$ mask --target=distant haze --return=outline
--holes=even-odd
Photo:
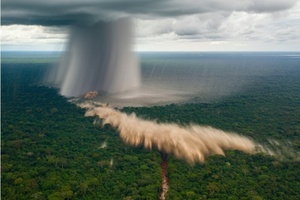
[[[162,105],[174,103],[201,102],[212,102],[220,100],[229,96],[235,96],[243,93],[266,78],[293,72],[298,66],[300,56],[299,53],[227,53],[190,52],[171,53],[154,52],[152,53],[138,53],[141,67],[141,83],[140,87],[125,92],[110,94],[103,94],[93,99],[95,101],[106,102],[118,107],[129,106],[143,106]]]

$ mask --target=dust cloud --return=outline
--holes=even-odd
[[[156,149],[167,154],[173,154],[176,158],[184,160],[190,164],[200,163],[204,163],[207,156],[216,154],[221,155],[225,155],[225,150],[238,150],[246,153],[253,154],[261,152],[270,155],[275,155],[270,149],[256,143],[250,138],[235,133],[223,131],[209,126],[191,125],[183,127],[176,124],[164,123],[160,123],[153,121],[138,118],[134,113],[129,115],[112,108],[107,105],[101,104],[96,105],[87,103],[83,103],[78,105],[81,107],[87,109],[85,116],[96,116],[102,119],[102,125],[108,124],[117,129],[122,140],[126,143],[133,146],[143,146],[147,149]]]

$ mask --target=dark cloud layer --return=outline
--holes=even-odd
[[[148,18],[160,16],[177,16],[193,14],[217,12],[230,12],[235,11],[258,12],[274,12],[284,10],[292,7],[298,0],[249,0],[247,1],[233,0],[229,3],[225,0],[204,0],[200,1],[194,0],[187,0],[183,1],[175,0],[98,0],[63,0],[65,1],[57,0],[48,1],[34,0],[2,0],[2,25],[19,24],[31,24],[51,26],[68,25],[80,23],[91,23],[100,20],[109,20],[121,17],[130,16],[142,18]]]

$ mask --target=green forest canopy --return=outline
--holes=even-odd
[[[2,111],[1,116],[1,171],[1,198],[6,199],[121,199],[155,199],[159,196],[161,180],[160,155],[156,150],[149,151],[139,147],[131,147],[122,142],[115,131],[110,126],[98,127],[93,125],[93,118],[84,118],[84,111],[71,103],[65,98],[59,95],[55,89],[39,85],[39,79],[48,67],[45,63],[10,63],[2,63],[1,92]],[[160,122],[173,122],[181,124],[187,124],[192,123],[211,126],[222,129],[236,132],[249,136],[260,142],[264,142],[269,138],[282,142],[291,141],[294,149],[300,150],[300,68],[279,77],[256,77],[257,84],[243,93],[212,103],[200,103],[132,108],[134,107],[123,108],[123,112],[135,112],[138,116],[148,119],[154,119]],[[168,199],[300,199],[300,177],[299,160],[278,160],[270,156],[258,155],[249,155],[234,151],[228,151],[226,157],[218,156],[209,157],[206,163],[192,166],[169,155],[168,174],[170,185],[170,189],[167,194]],[[102,148],[105,142],[107,147]]]

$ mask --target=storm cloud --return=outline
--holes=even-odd
[[[279,50],[298,51],[300,43],[300,0],[247,0],[243,1],[237,0],[226,1],[222,0],[163,0],[87,0],[83,1],[75,0],[67,0],[63,1],[57,0],[48,1],[30,0],[2,0],[2,33],[1,38],[4,49],[10,45],[21,44],[25,45],[32,44],[45,48],[50,44],[54,45],[66,43],[66,27],[73,26],[91,25],[101,22],[114,21],[118,19],[128,17],[133,19],[135,30],[135,50],[152,51],[180,51],[184,50],[193,51],[237,51],[249,50],[253,51],[270,50]],[[56,34],[54,39],[50,40],[47,31],[51,27],[58,27],[57,31],[64,34]],[[42,28],[27,29],[21,33],[22,26],[35,26],[39,26]],[[21,25],[15,28],[9,26],[17,24]],[[20,38],[20,34],[27,36]],[[36,41],[36,37],[41,38]]]
[[[95,22],[101,20],[111,20],[123,17],[150,18],[155,17],[169,17],[180,16],[203,13],[213,13],[239,11],[252,12],[256,12],[260,13],[265,12],[277,12],[291,8],[297,1],[295,0],[267,0],[263,1],[259,0],[249,0],[245,1],[235,0],[229,2],[222,0],[205,0],[201,1],[189,0],[184,1],[174,0],[160,1],[162,0],[141,0],[137,1],[133,0],[114,0],[110,1],[106,0],[89,0],[85,1],[73,0],[67,0],[63,1],[57,0],[48,1],[30,0],[23,1],[21,0],[2,0],[2,25],[6,25],[17,24],[55,26]]]

